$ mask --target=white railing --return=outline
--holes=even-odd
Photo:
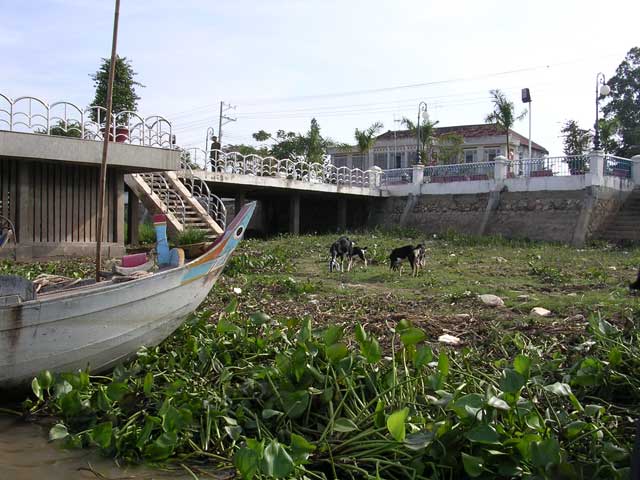
[[[619,177],[624,178],[632,178],[632,168],[633,162],[629,159],[621,157],[610,155],[605,155],[604,160],[604,175]]]
[[[320,183],[370,188],[380,186],[383,174],[381,170],[376,168],[371,170],[351,169],[347,167],[336,167],[325,160],[323,163],[309,162],[303,159],[277,159],[273,157],[262,157],[254,154],[244,155],[237,152],[226,152],[219,150],[212,150],[203,156],[200,152],[191,161],[191,167],[197,169],[216,173],[271,177],[314,183]]]
[[[0,92],[0,130],[72,137],[89,140],[104,140],[106,108],[98,106],[91,106],[84,109],[70,102],[63,101],[50,104],[37,97],[25,96],[12,99]],[[157,115],[142,117],[137,112],[125,111],[114,115],[109,138],[117,142],[145,146],[164,148],[173,148],[172,124],[166,119]]]
[[[193,148],[182,151],[180,167],[178,171],[178,175],[192,195],[205,209],[210,217],[223,229],[226,227],[226,219],[227,215],[226,208],[222,200],[216,195],[211,193],[209,186],[206,182],[194,174],[194,169],[198,169],[198,165],[201,165],[202,159],[207,157],[206,151],[196,148]]]
[[[469,163],[429,166],[425,167],[424,172],[424,183],[446,183],[464,181],[473,181],[494,179],[495,162],[476,162],[474,163]]]
[[[151,192],[157,195],[166,209],[166,213],[168,212],[174,215],[180,223],[185,224],[187,211],[186,206],[178,193],[177,193],[171,188],[161,172],[152,172],[148,173],[142,173],[138,175],[145,181],[151,190]]]

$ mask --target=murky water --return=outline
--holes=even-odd
[[[118,467],[113,460],[101,456],[98,452],[84,449],[65,449],[60,447],[60,442],[48,442],[48,427],[28,422],[12,417],[0,415],[0,480],[50,480],[95,479],[99,478],[124,480],[181,479],[192,478],[183,471],[166,472],[142,466]],[[93,469],[97,474],[88,469]]]

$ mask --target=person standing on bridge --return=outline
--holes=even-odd
[[[217,161],[219,156],[220,148],[221,150],[221,145],[217,138],[214,134],[211,138],[210,161],[212,167],[212,171],[215,171],[217,166]]]

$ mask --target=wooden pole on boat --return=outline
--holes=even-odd
[[[111,131],[111,118],[113,85],[115,75],[116,53],[118,26],[120,4],[120,0],[115,0],[115,7],[113,31],[111,57],[107,93],[107,98],[106,113],[102,158],[100,174],[100,180],[98,204],[96,255],[96,282],[100,282],[101,258],[101,251],[104,226],[105,195],[106,185],[107,159],[108,148]]]

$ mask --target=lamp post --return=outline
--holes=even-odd
[[[420,135],[421,131],[420,118],[421,112],[427,112],[427,103],[421,100],[418,107],[418,119],[416,127],[417,131],[417,149],[416,164],[420,164]]]
[[[594,128],[594,150],[600,150],[600,143],[599,120],[599,101],[601,96],[604,97],[610,93],[610,88],[605,82],[605,77],[603,73],[599,72],[596,77],[596,114]]]

